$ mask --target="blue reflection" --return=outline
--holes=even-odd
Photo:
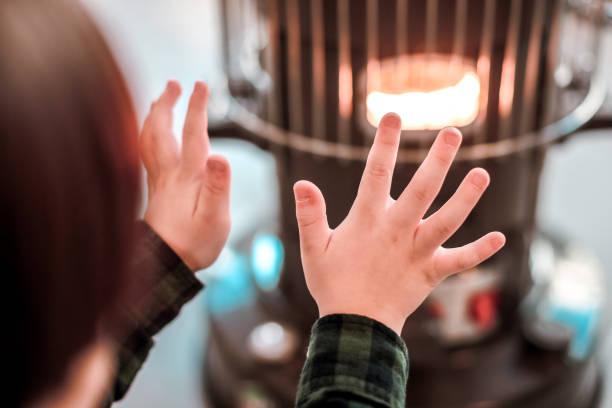
[[[569,352],[570,356],[580,360],[588,357],[596,336],[599,319],[600,309],[595,307],[579,309],[569,307],[562,305],[549,306],[548,314],[549,319],[565,326],[573,331],[573,335]]]
[[[226,247],[226,249],[215,265],[215,269],[219,271],[216,275],[210,282],[206,290],[207,305],[211,313],[216,314],[227,312],[248,304],[255,298],[255,292],[250,275],[249,264],[246,256]]]
[[[278,283],[284,258],[284,248],[279,238],[274,235],[268,234],[257,236],[254,240],[251,253],[251,264],[255,281],[260,288],[264,290],[270,290],[276,287]]]

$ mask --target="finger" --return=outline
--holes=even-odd
[[[154,177],[165,168],[174,166],[178,161],[178,144],[172,132],[173,116],[172,111],[180,95],[181,91],[180,85],[175,81],[169,81],[164,91],[157,101],[152,104],[149,114],[145,121],[141,138],[141,149],[143,157],[143,161],[149,173]]]
[[[207,131],[207,113],[206,111],[210,93],[209,89],[205,83],[201,81],[197,81],[190,99],[183,130],[183,138],[182,149],[183,165],[187,172],[203,168],[210,149]]]
[[[489,184],[490,178],[485,169],[477,168],[470,171],[451,198],[435,213],[422,222],[419,227],[415,238],[415,242],[418,248],[425,250],[429,249],[433,251],[451,237],[463,223],[469,214],[473,209]]]
[[[171,109],[174,107],[180,96],[182,91],[181,87],[178,81],[174,80],[169,80],[165,89],[158,99],[155,104],[159,107],[165,109]]]
[[[196,210],[201,213],[205,211],[216,216],[222,216],[229,215],[231,172],[230,164],[225,157],[218,155],[210,155],[206,161],[206,168]]]
[[[326,213],[326,207],[324,198],[321,192],[313,183],[303,180],[297,182],[294,186],[294,193],[296,204],[296,216],[299,229],[301,249],[303,253],[315,252],[316,253],[323,253],[329,241],[330,233]]]
[[[390,191],[393,171],[394,169],[400,140],[401,126],[401,119],[396,113],[388,113],[381,120],[371,149],[368,156],[365,168],[360,184],[356,202],[356,206],[374,206],[378,204],[386,204]]]
[[[505,236],[500,232],[492,232],[471,243],[461,247],[448,249],[440,247],[434,256],[435,271],[440,279],[453,274],[475,267],[493,255],[503,247],[506,241]]]
[[[456,128],[445,128],[439,132],[426,158],[416,172],[408,185],[401,194],[394,207],[395,218],[399,224],[408,227],[413,227],[418,224],[439,192],[449,169],[461,143],[462,135]]]

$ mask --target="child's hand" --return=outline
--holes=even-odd
[[[356,199],[347,217],[334,231],[330,229],[327,222],[324,198],[316,186],[306,181],[298,181],[294,187],[300,236],[302,260],[307,285],[318,306],[320,316],[338,313],[363,315],[381,322],[400,334],[405,320],[443,279],[452,274],[474,267],[497,252],[505,244],[505,236],[499,232],[493,232],[463,247],[448,249],[440,247],[462,224],[488,185],[489,177],[485,169],[472,169],[450,200],[434,214],[426,219],[421,219],[437,195],[461,142],[461,132],[452,128],[442,130],[437,137],[427,157],[396,202],[390,196],[390,188],[399,144],[401,121],[396,114],[387,114],[381,121],[371,150],[369,154]]]
[[[179,83],[170,81],[160,98],[152,104],[149,114],[144,123],[140,140],[141,156],[147,171],[149,194],[148,205],[144,216],[145,220],[181,258],[190,269],[194,271],[207,267],[215,261],[226,241],[230,227],[229,201],[230,189],[230,167],[227,159],[218,155],[210,155],[206,109],[209,97],[209,88],[202,82],[197,82],[190,100],[183,131],[182,147],[179,151],[178,143],[172,133],[173,119],[173,108],[181,93]]]

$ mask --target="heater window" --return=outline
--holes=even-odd
[[[367,95],[366,102],[368,122],[376,127],[383,115],[392,111],[400,115],[403,130],[434,130],[449,126],[463,127],[475,121],[479,111],[480,81],[472,66],[449,57],[437,56],[410,56],[383,63],[378,67],[367,69]]]

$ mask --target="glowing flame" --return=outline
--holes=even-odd
[[[459,81],[449,86],[424,90],[413,87],[399,86],[389,92],[390,86],[386,86],[384,92],[380,90],[370,90],[366,98],[367,114],[367,119],[373,126],[377,126],[383,115],[389,112],[396,112],[402,118],[402,130],[434,130],[449,126],[461,127],[471,123],[478,117],[480,98],[480,82],[475,72],[463,70],[458,76],[454,75]],[[440,76],[439,69],[433,69],[436,78],[429,81],[439,83],[441,78],[448,78],[448,76]],[[404,93],[400,91],[410,89]],[[401,92],[394,92],[396,89]]]

